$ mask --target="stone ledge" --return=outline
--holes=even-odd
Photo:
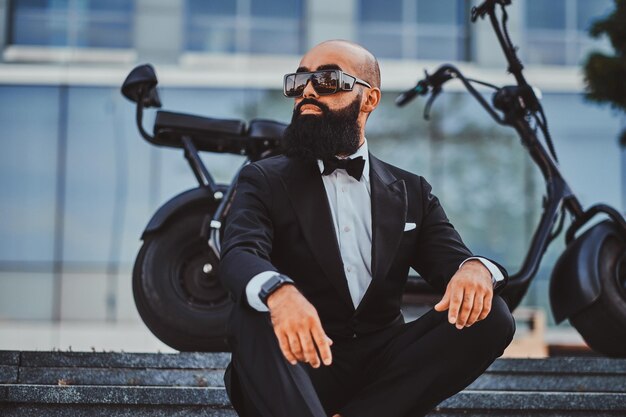
[[[558,358],[535,359],[498,359],[488,368],[487,372],[505,372],[528,373],[560,373],[585,374],[589,373],[598,374],[626,374],[626,359],[587,357],[556,357]]]
[[[610,412],[612,411],[594,411],[591,415],[589,411],[581,411],[569,410],[565,411],[553,410],[508,410],[504,412],[501,410],[473,410],[469,411],[465,410],[440,410],[431,412],[426,416],[431,417],[624,417],[623,411]]]
[[[224,388],[208,387],[204,388],[184,387],[139,387],[117,386],[61,386],[16,384],[12,385],[0,386],[0,402],[11,403],[52,404],[100,404],[153,405],[203,405],[223,408],[231,406]]]
[[[71,386],[82,385],[155,386],[218,387],[223,387],[223,369],[151,369],[129,368],[80,368],[76,367],[42,368],[20,368],[18,377],[17,366],[6,370],[6,382],[2,382],[3,370],[0,366],[0,383],[56,385],[60,382]],[[614,392],[626,392],[626,378],[624,374],[613,375],[543,374],[492,373],[488,371],[471,384],[467,389],[480,390],[525,391]]]
[[[0,365],[12,366],[16,366],[19,365],[20,353],[22,352],[16,351],[4,351],[0,350]]]
[[[55,385],[61,380],[68,385],[117,385],[140,386],[165,386],[216,387],[223,386],[223,369],[152,369],[130,368],[81,368],[77,367],[31,368],[21,367],[19,374],[19,379],[13,383],[26,384]]]
[[[238,417],[233,409],[217,409],[204,406],[151,406],[147,405],[141,406],[113,405],[115,404],[97,405],[67,404],[60,405],[46,404],[0,404],[0,416],[5,417],[127,417]]]
[[[11,385],[0,387],[0,403],[11,404],[87,404],[151,406],[159,405],[170,406],[192,406],[201,405],[213,408],[229,408],[229,402],[224,388],[159,387],[72,386]],[[446,400],[437,407],[437,411],[453,410],[484,411],[494,412],[498,409],[503,414],[509,411],[565,411],[569,410],[598,412],[602,411],[626,413],[626,393],[587,393],[557,392],[483,391],[465,390]]]
[[[0,384],[9,384],[18,382],[18,366],[12,366],[0,365]]]
[[[487,371],[466,388],[468,389],[479,390],[520,391],[588,392],[596,392],[619,393],[626,392],[626,375],[609,375],[545,374],[518,374],[514,372],[508,373],[490,373]]]
[[[208,353],[190,352],[158,354],[149,353],[85,352],[46,352],[24,351],[21,355],[20,366],[25,367],[94,367],[107,368],[114,367],[137,368],[169,368],[184,369],[211,368],[216,369],[225,368],[230,360],[230,353]]]
[[[0,351],[0,365],[30,367],[79,367],[102,368],[118,367],[122,368],[193,369],[224,369],[230,360],[230,353],[210,353],[194,352],[172,353],[129,353],[107,352],[74,352]],[[626,359],[587,357],[560,357],[543,359],[516,359],[508,358],[496,360],[486,372],[546,373],[597,374],[626,374]]]
[[[561,392],[527,392],[511,391],[507,392],[491,391],[479,391],[465,390],[439,404],[438,409],[488,410],[492,411],[499,410],[552,410],[563,411],[567,410],[588,411],[608,411],[626,413],[626,393],[583,393]]]
[[[164,406],[153,407],[147,406],[138,407],[126,406],[104,405],[97,406],[69,405],[55,406],[20,404],[4,406],[0,402],[0,414],[4,417],[136,417],[238,417],[234,410],[222,409],[211,409],[204,406],[191,406],[187,407],[181,406],[168,407]],[[589,417],[590,413],[586,411],[571,411],[564,412],[553,410],[536,410],[531,413],[524,411],[508,411],[504,413],[498,409],[492,412],[484,410],[474,410],[470,412],[462,410],[439,410],[428,414],[428,417],[527,417]],[[624,417],[622,412],[605,412],[593,412],[593,417]]]

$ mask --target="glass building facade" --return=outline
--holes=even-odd
[[[525,0],[524,26],[526,35],[524,41],[524,56],[530,63],[553,65],[579,65],[591,49],[598,48],[606,49],[609,45],[608,41],[596,41],[591,39],[588,34],[588,30],[593,20],[604,15],[611,10],[614,4],[612,0],[553,0],[549,1],[535,0]]]
[[[56,47],[109,48],[131,48],[133,41],[133,30],[134,2],[126,0],[21,0],[10,2],[10,32],[9,43],[17,45],[28,45]]]
[[[3,128],[0,174],[0,321],[139,321],[131,296],[131,272],[143,229],[158,207],[173,196],[198,185],[180,150],[158,148],[142,140],[135,127],[134,108],[119,92],[124,75],[135,64],[154,59],[157,72],[164,67],[161,95],[165,110],[247,120],[258,117],[289,122],[293,103],[281,95],[281,71],[272,79],[261,77],[262,67],[295,69],[301,53],[325,37],[348,37],[367,46],[380,58],[383,71],[383,102],[369,120],[367,135],[372,152],[383,159],[427,178],[469,247],[476,253],[495,258],[513,273],[519,268],[540,214],[545,185],[512,129],[498,127],[471,97],[453,88],[435,103],[430,123],[422,120],[423,101],[398,109],[392,101],[401,90],[411,87],[422,72],[422,62],[455,62],[479,73],[492,74],[505,68],[492,68],[475,58],[476,36],[468,20],[468,1],[353,0],[343,3],[312,0],[161,1],[16,0],[7,2],[3,61],[0,65],[0,124]],[[578,83],[545,91],[543,102],[564,174],[585,206],[602,201],[623,210],[622,153],[616,140],[623,121],[610,111],[585,102]],[[533,72],[541,75],[541,64],[557,65],[564,74],[572,70],[590,46],[602,47],[602,41],[591,41],[583,34],[592,19],[605,13],[611,1],[519,0],[521,12],[514,22],[522,53]],[[70,60],[19,58],[30,47],[96,51],[100,48],[135,51],[135,62],[88,65]],[[550,270],[564,243],[559,237],[548,252],[524,304],[547,306],[547,286]],[[203,159],[218,181],[229,182],[242,158],[234,155],[204,154]],[[152,34],[165,31],[178,40],[165,48]],[[188,55],[204,57],[199,67],[183,62]],[[386,68],[401,74],[399,81],[384,78]],[[237,69],[245,56],[244,69],[228,77],[229,65]],[[66,79],[63,74],[89,74],[86,78]],[[227,65],[214,72],[213,62]],[[149,127],[153,113],[148,112],[145,126]],[[158,26],[164,19],[172,25]]]
[[[378,58],[449,60],[462,61],[468,58],[467,54],[469,3],[462,0],[442,0],[435,2],[424,0],[394,0],[382,2],[375,0],[359,0],[358,5],[358,42],[368,47]]]
[[[221,1],[196,1],[190,0],[185,2],[185,49],[189,51],[235,53],[298,54],[303,50],[302,33],[303,5],[301,0],[286,1],[280,0],[245,0]]]

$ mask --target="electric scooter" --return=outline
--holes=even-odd
[[[222,287],[216,274],[219,258],[221,227],[235,190],[236,174],[230,184],[218,184],[199,156],[199,152],[229,153],[246,156],[245,160],[237,172],[249,163],[278,153],[280,140],[286,125],[275,121],[258,119],[247,124],[241,120],[217,119],[166,111],[157,111],[152,135],[143,128],[144,108],[161,108],[161,103],[157,89],[158,80],[153,67],[148,64],[138,66],[130,72],[122,86],[122,95],[136,103],[136,123],[142,137],[153,145],[181,149],[198,183],[196,187],[178,194],[159,207],[148,223],[141,237],[143,242],[135,261],[132,280],[135,303],[141,318],[154,335],[168,345],[180,351],[227,351],[225,340],[225,324],[233,302]]]
[[[403,106],[419,95],[430,95],[423,114],[427,120],[432,105],[447,81],[457,79],[497,123],[514,128],[523,145],[542,172],[546,185],[543,212],[520,270],[511,276],[502,294],[512,311],[519,305],[537,271],[548,246],[562,232],[565,216],[569,214],[571,222],[565,234],[566,248],[555,264],[550,281],[550,301],[553,314],[557,324],[568,318],[590,347],[596,351],[611,356],[626,357],[626,221],[616,209],[604,204],[596,204],[585,210],[561,174],[545,114],[533,88],[528,84],[523,75],[523,67],[508,34],[506,6],[511,5],[511,0],[487,0],[472,9],[472,22],[488,16],[509,65],[508,70],[516,79],[516,85],[498,87],[489,83],[465,77],[456,67],[446,64],[419,81],[416,86],[397,97],[396,105]],[[478,84],[495,90],[491,98],[491,106],[472,84]],[[598,214],[605,214],[609,218],[592,226],[578,236],[577,232]],[[544,137],[547,149],[539,139],[538,132]],[[501,22],[496,13],[498,5],[501,11]]]

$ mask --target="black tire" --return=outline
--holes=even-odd
[[[598,269],[601,283],[601,295],[594,303],[570,318],[570,322],[578,331],[590,347],[594,350],[605,355],[616,357],[626,357],[626,244],[615,235],[609,235],[602,243],[599,259]]]
[[[200,236],[202,224],[207,213],[206,207],[185,209],[169,220],[165,226],[147,236],[137,256],[133,271],[133,292],[137,310],[146,325],[158,339],[171,347],[180,351],[204,351],[209,352],[228,351],[225,339],[227,318],[233,305],[226,292],[222,287],[216,274],[218,261],[209,249],[207,242]],[[208,274],[203,271],[204,265],[210,265]]]

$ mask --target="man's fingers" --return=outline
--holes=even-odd
[[[330,365],[332,362],[332,355],[330,347],[332,340],[325,335],[320,325],[314,327],[311,331],[312,336],[319,352],[320,357],[324,365]]]
[[[444,311],[449,308],[450,300],[450,290],[448,287],[443,297],[434,307],[435,310],[440,312]]]
[[[482,312],[484,303],[484,295],[475,295],[472,310],[467,321],[465,325],[469,327],[475,323],[479,318]]]
[[[459,315],[459,311],[461,307],[463,299],[463,287],[453,288],[451,290],[449,308],[448,318],[450,324],[454,324],[458,322],[457,321]]]
[[[297,363],[297,358],[292,354],[291,349],[287,335],[283,333],[280,334],[276,336],[278,336],[279,346],[281,350],[287,361],[294,365]]]
[[[481,312],[477,320],[479,321],[485,319],[491,310],[493,297],[493,293],[491,293],[486,296],[485,297],[483,301],[483,307]]]
[[[319,367],[320,361],[311,336],[309,329],[299,332],[298,335],[302,347],[304,362],[308,363],[315,368]]]
[[[270,311],[272,323],[281,349],[285,357],[290,363],[305,362],[316,368],[320,366],[321,361],[330,364],[331,359],[330,346],[333,342],[324,332],[316,310],[296,289],[289,292],[275,293],[271,299]],[[291,285],[284,288],[296,288]]]
[[[304,361],[304,357],[303,352],[298,335],[297,333],[288,333],[287,335],[290,349],[293,355],[297,360],[302,362]]]
[[[459,314],[457,319],[456,324],[457,329],[462,329],[467,322],[472,311],[475,296],[474,292],[470,292],[466,291],[463,296],[463,299]]]

